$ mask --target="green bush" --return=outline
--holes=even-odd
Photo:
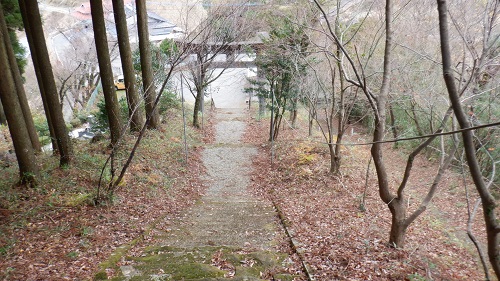
[[[366,101],[361,99],[357,99],[353,104],[351,109],[347,117],[350,124],[360,123],[369,128],[371,133],[373,130],[373,119],[374,121],[372,110],[369,105]]]
[[[50,133],[47,121],[45,115],[38,115],[38,114],[33,116],[34,125],[39,137],[40,141],[42,145],[46,145],[50,143]]]
[[[106,108],[104,99],[100,99],[98,103],[97,102],[97,107],[98,109],[95,115],[95,124],[92,125],[93,131],[97,131],[106,132],[109,130],[109,125]],[[119,101],[120,114],[120,118],[122,122],[126,122],[128,118],[128,107],[127,103],[126,98],[121,98]]]
[[[72,128],[76,128],[81,126],[83,124],[79,118],[73,118],[70,122],[70,124]]]
[[[159,109],[159,113],[162,114],[166,112],[170,109],[180,109],[181,107],[181,102],[179,98],[178,98],[176,94],[170,91],[164,91],[161,97],[160,96]]]

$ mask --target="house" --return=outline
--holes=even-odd
[[[161,41],[167,38],[176,38],[183,34],[183,31],[173,23],[153,12],[148,11],[148,21],[149,37],[151,42]],[[132,1],[125,1],[125,11],[127,18],[130,40],[131,43],[138,43],[137,34],[137,23],[135,3]],[[85,2],[75,8],[72,14],[74,17],[84,21],[90,21],[91,17],[90,2]],[[104,1],[104,7],[105,17],[109,22],[114,22],[114,16],[111,1]],[[116,29],[114,25],[107,25],[108,35],[110,40],[116,39]]]

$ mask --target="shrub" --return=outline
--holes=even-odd
[[[93,131],[98,131],[105,132],[109,130],[109,125],[105,103],[104,99],[100,99],[98,103],[97,104],[98,109],[95,115],[95,124],[92,125]],[[126,98],[121,98],[119,101],[120,114],[120,118],[125,122],[128,118],[128,107],[127,103]]]
[[[159,113],[162,114],[166,112],[170,109],[180,109],[181,107],[181,102],[175,93],[174,93],[170,91],[164,91],[161,97],[160,96],[159,109]]]
[[[33,116],[34,125],[39,137],[40,141],[42,145],[46,145],[50,143],[50,133],[46,117],[43,115],[38,115],[38,114]]]

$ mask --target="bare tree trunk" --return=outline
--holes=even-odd
[[[146,118],[148,121],[148,129],[155,129],[159,128],[160,122],[160,118],[158,109],[155,109],[154,104],[156,96],[156,92],[153,75],[152,61],[149,38],[147,9],[146,6],[146,0],[136,0],[137,18],[140,54],[144,96],[146,113]]]
[[[275,102],[274,87],[275,87],[274,83],[270,83],[270,92],[272,96],[271,97],[271,110],[270,123],[269,140],[267,141],[272,142],[274,141],[274,132],[276,128],[275,127],[275,120],[274,122],[276,111],[275,106]]]
[[[202,54],[198,53],[197,56],[197,69],[193,77],[194,82],[196,91],[195,102],[193,113],[193,126],[200,129],[199,113],[202,112],[204,99],[205,81],[205,76],[207,70],[204,65],[204,61],[202,57]]]
[[[197,128],[200,128],[199,114],[202,110],[203,97],[203,93],[199,93],[198,89],[197,92],[195,99],[195,103],[193,113],[193,121],[192,125]]]
[[[298,112],[297,108],[298,106],[298,98],[296,97],[294,97],[292,101],[293,104],[293,108],[290,113],[290,119],[292,128],[294,128],[296,127],[296,123]]]
[[[311,105],[309,105],[308,123],[308,136],[311,137],[313,132],[313,126],[315,117],[314,114],[313,110]]]
[[[397,130],[395,116],[394,111],[392,105],[389,105],[390,120],[391,124],[391,130],[393,134],[393,138],[396,139],[398,138],[398,132]],[[395,148],[396,147],[398,146],[398,142],[396,141],[394,144]]]
[[[60,155],[60,166],[69,165],[72,161],[73,155],[72,146],[64,120],[61,108],[56,85],[48,52],[43,31],[41,18],[37,2],[35,1],[19,0],[24,3],[27,18],[26,21],[28,22],[30,35],[27,39],[31,38],[33,42],[30,46],[35,48],[33,50],[36,54],[36,58],[33,59],[34,64],[38,65],[42,81],[48,109],[50,113],[50,122],[52,123],[55,136]]]
[[[0,78],[0,100],[4,107],[7,120],[19,167],[21,184],[28,183],[35,184],[38,173],[33,147],[29,135],[19,101],[16,95],[16,89],[12,73],[11,67],[17,67],[17,64],[11,65],[9,61],[7,51],[4,43],[9,34],[5,34],[3,28],[0,32]],[[0,24],[5,25],[5,21],[3,21],[3,11],[0,3],[0,10],[2,22]]]
[[[33,41],[32,34],[29,24],[28,17],[25,6],[24,1],[18,1],[23,20],[24,27],[33,63],[38,85],[42,100],[42,102],[48,126],[51,143],[54,155],[59,154],[59,148],[56,139],[53,122],[51,121],[51,117],[45,92],[42,78],[38,63],[34,63],[37,61],[37,56],[35,48]]]
[[[298,114],[298,110],[297,109],[293,109],[291,112],[290,120],[291,122],[291,127],[294,128],[296,127],[296,122]]]
[[[273,140],[275,140],[278,138],[280,129],[281,127],[282,120],[285,112],[285,105],[287,104],[284,104],[281,110],[276,110],[274,121],[274,135]]]
[[[337,136],[335,149],[333,157],[333,161],[335,166],[333,170],[334,174],[338,174],[340,170],[341,162],[342,158],[341,151],[341,147],[343,136],[345,131],[346,123],[347,119],[345,115],[345,84],[344,69],[341,60],[337,60],[337,67],[339,70],[340,96],[339,107],[339,112],[337,116],[338,121],[337,126]],[[337,4],[337,15],[335,28],[337,33],[341,31],[339,29],[340,12],[340,0]],[[341,58],[343,55],[340,48],[337,47],[337,57]],[[332,104],[332,118],[334,113],[335,108],[335,104]],[[334,91],[334,86],[331,90]],[[333,117],[332,119],[332,125],[333,123]]]
[[[2,105],[0,102],[0,125],[6,125],[7,123],[7,122],[4,110]]]
[[[477,159],[472,131],[468,130],[462,132],[462,137],[464,144],[464,149],[471,176],[482,201],[484,218],[486,227],[488,246],[488,256],[493,269],[497,277],[500,277],[500,228],[496,216],[496,211],[497,205],[493,197],[484,181],[479,164]],[[443,69],[443,75],[451,103],[458,122],[462,129],[468,129],[470,126],[467,116],[462,107],[459,96],[459,91],[456,85],[452,67],[451,52],[449,41],[447,13],[447,0],[437,0],[438,9]]]
[[[127,23],[123,0],[112,0],[113,5],[114,15],[117,32],[119,51],[120,49],[120,55],[124,77],[126,92],[127,102],[129,110],[130,126],[131,131],[139,131],[141,128],[144,120],[140,106],[140,99],[136,87],[136,80],[133,66],[131,49],[129,41],[129,36],[127,28]]]
[[[415,127],[416,125],[417,132],[419,135],[420,136],[424,135],[424,133],[421,126],[417,116],[418,116],[415,109],[416,102],[412,96],[411,104],[411,108],[414,122],[415,122]],[[432,129],[432,121],[431,123],[431,131]]]
[[[330,140],[328,144],[329,151],[330,157],[330,171],[328,171],[332,174],[337,174],[339,170],[339,160],[335,153],[336,153],[335,147],[336,145],[332,143],[332,140]]]
[[[404,202],[404,194],[402,191],[396,196],[391,193],[387,173],[383,156],[383,148],[381,142],[383,139],[385,131],[386,113],[387,100],[389,91],[391,64],[392,36],[392,4],[390,0],[386,0],[385,15],[386,32],[384,58],[384,68],[382,85],[378,96],[376,100],[375,119],[375,128],[372,141],[376,143],[372,145],[371,152],[377,173],[379,188],[379,194],[381,198],[388,206],[392,215],[392,222],[389,240],[389,244],[398,247],[403,247],[405,238],[406,228],[404,224],[405,207]]]
[[[105,106],[107,113],[111,137],[111,146],[115,146],[120,138],[121,130],[121,123],[119,118],[120,114],[117,96],[115,90],[113,80],[113,76],[110,59],[104,16],[103,11],[102,0],[91,0],[90,2],[95,41],[96,48],[103,90],[105,101]]]
[[[339,130],[336,141],[334,154],[333,159],[334,166],[332,170],[333,173],[335,174],[339,174],[341,165],[342,164],[341,147],[343,136],[344,131],[340,132]]]
[[[28,131],[33,148],[37,152],[41,152],[42,149],[34,123],[24,88],[22,79],[21,74],[17,66],[16,58],[10,40],[9,36],[6,36],[4,41],[9,61],[11,68],[12,74],[16,88],[16,91],[26,124],[26,127]],[[8,31],[3,13],[0,13],[0,22],[2,31],[4,34],[8,34]],[[1,120],[1,115],[0,118],[0,123],[2,123]]]
[[[332,86],[331,95],[331,100],[330,110],[326,109],[325,112],[327,115],[328,142],[330,157],[330,174],[338,174],[340,167],[340,158],[338,153],[340,153],[340,143],[338,139],[334,143],[334,128],[333,123],[334,125],[335,109],[336,100],[335,87],[335,71],[330,63],[331,81]],[[336,23],[336,28],[339,26]],[[338,116],[339,120],[342,118]],[[341,87],[343,86],[341,81]],[[328,97],[327,99],[326,99],[328,104]],[[338,125],[342,125],[339,122]],[[339,52],[336,53],[339,55]]]
[[[389,244],[391,246],[400,248],[404,246],[405,242],[405,236],[407,228],[405,219],[406,211],[406,205],[403,198],[394,198],[390,204],[389,208],[391,212],[392,217]]]

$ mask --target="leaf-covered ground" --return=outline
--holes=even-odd
[[[18,187],[13,184],[18,176],[16,167],[0,168],[0,211],[0,280],[91,280],[98,269],[99,264],[108,258],[116,248],[142,236],[154,221],[165,216],[173,216],[196,201],[203,189],[199,176],[204,171],[199,159],[201,148],[201,133],[188,129],[189,159],[187,166],[184,160],[181,120],[178,116],[169,116],[169,124],[164,124],[161,130],[148,132],[131,166],[126,175],[124,184],[116,193],[113,202],[100,206],[92,206],[89,200],[97,185],[102,164],[108,152],[106,148],[108,141],[104,140],[98,143],[75,143],[76,154],[74,166],[65,170],[57,167],[57,157],[39,156],[39,163],[43,163],[41,184],[35,188]],[[129,135],[126,143],[129,148],[136,138]]]
[[[447,172],[431,205],[424,214],[409,227],[405,249],[395,249],[387,247],[390,218],[389,209],[379,200],[375,175],[372,165],[366,181],[369,152],[369,146],[343,146],[342,174],[336,178],[328,174],[329,156],[322,137],[307,138],[306,124],[299,124],[299,129],[286,128],[281,132],[273,153],[267,140],[268,120],[258,121],[250,117],[244,142],[259,145],[259,154],[254,159],[253,190],[260,195],[269,196],[280,210],[302,251],[305,263],[312,269],[316,280],[480,280],[484,278],[474,249],[465,234],[467,215],[467,206],[464,183],[460,175],[452,171]],[[88,195],[95,191],[101,167],[107,153],[105,141],[77,149],[77,160],[74,166],[68,169],[57,168],[57,158],[42,155],[38,162],[43,163],[42,184],[33,189],[12,185],[18,175],[15,167],[1,168],[0,187],[0,280],[90,280],[99,269],[99,264],[120,246],[147,235],[148,227],[160,218],[174,217],[197,200],[204,189],[200,177],[204,169],[199,163],[203,140],[208,143],[214,140],[213,128],[207,126],[203,133],[189,130],[189,165],[184,162],[181,122],[178,115],[160,130],[148,133],[122,187],[117,193],[113,202],[103,206],[88,205]],[[414,210],[431,182],[437,169],[434,156],[428,154],[417,157],[408,193],[410,210]],[[387,145],[385,154],[393,187],[400,180],[405,161],[405,150],[393,150],[391,145]],[[360,133],[362,128],[354,127],[355,133],[346,137],[345,143],[367,142],[369,137]],[[484,228],[478,215],[474,230],[479,239],[483,241]],[[131,136],[127,142],[130,146],[135,137]],[[476,195],[471,191],[470,197],[475,199]],[[271,164],[271,154],[276,155]],[[107,272],[110,277],[115,272]]]
[[[300,124],[298,129],[285,128],[280,134],[273,152],[267,141],[269,122],[251,119],[245,141],[261,145],[260,154],[254,161],[255,174],[252,179],[255,192],[270,197],[281,210],[289,227],[302,248],[305,261],[312,268],[316,280],[480,280],[484,278],[476,253],[470,241],[466,238],[467,204],[462,176],[455,172],[446,172],[431,206],[409,228],[404,249],[394,249],[387,246],[390,226],[390,211],[379,197],[374,169],[371,164],[368,181],[366,177],[369,158],[369,146],[342,146],[343,155],[341,176],[328,175],[329,157],[327,146],[319,135],[315,137],[307,137],[307,124]],[[427,190],[437,170],[437,163],[426,158],[431,154],[419,156],[416,160],[409,188],[409,211],[414,210]],[[405,150],[394,150],[389,143],[384,151],[392,187],[399,183],[405,164]],[[346,138],[344,143],[358,143],[369,142],[369,136],[356,133],[364,129],[353,127],[355,133]],[[480,215],[476,218],[475,233],[481,239],[484,232]],[[478,197],[471,191],[471,199]],[[274,158],[271,164],[271,157],[274,153]]]

